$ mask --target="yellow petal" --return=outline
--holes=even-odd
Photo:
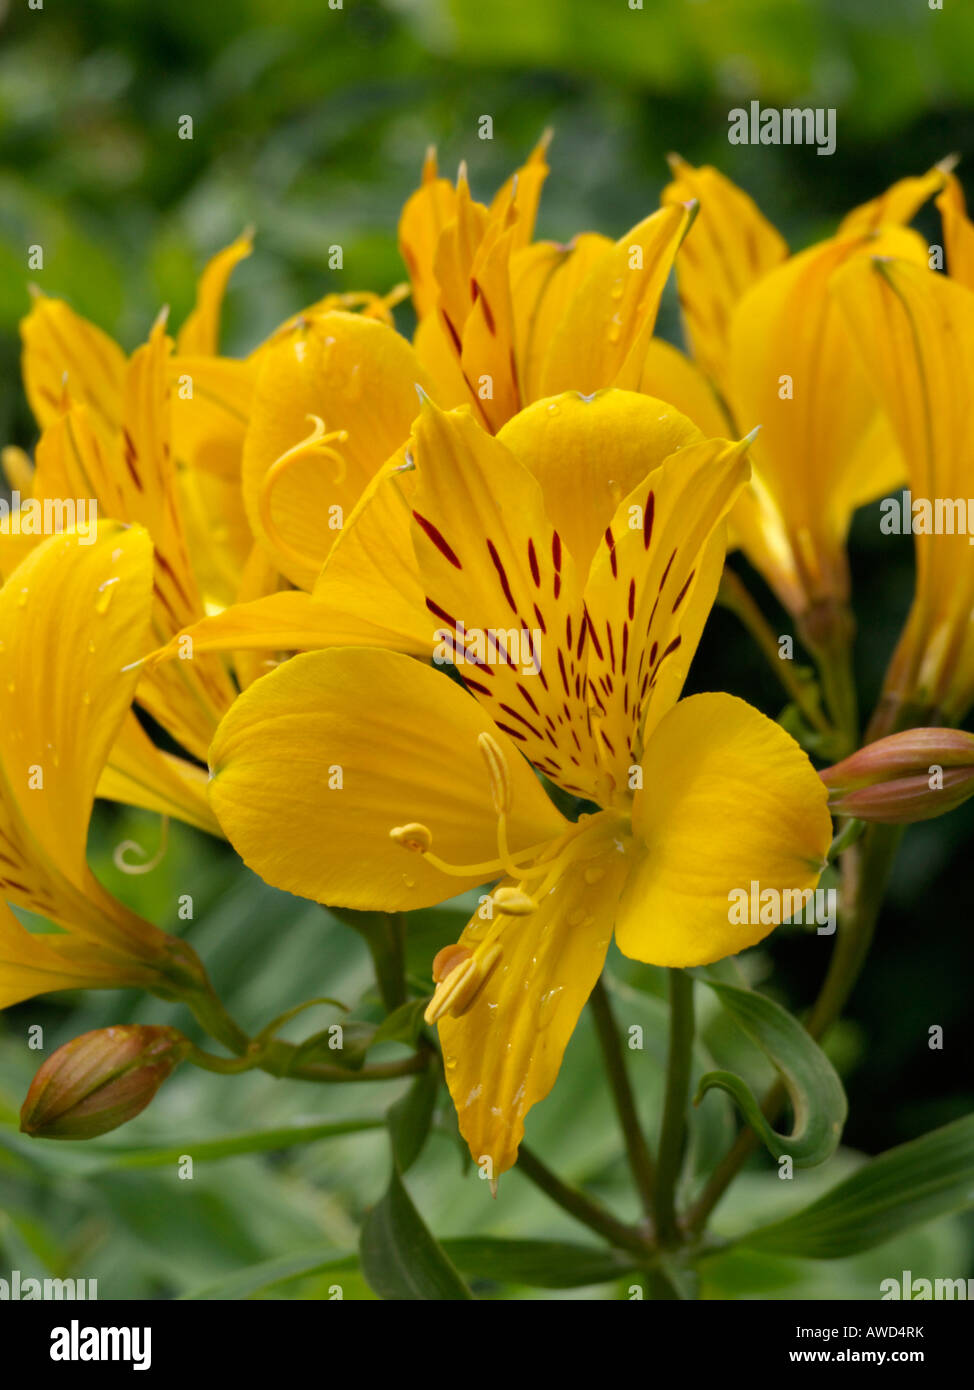
[[[413,551],[410,502],[414,473],[400,473],[406,446],[372,480],[347,520],[310,595],[298,589],[270,593],[232,605],[186,629],[153,655],[152,663],[178,658],[181,654],[309,651],[334,646],[376,646],[428,658],[434,648],[433,629]],[[265,674],[267,665],[251,675]]]
[[[446,415],[427,401],[414,427],[412,450],[416,465],[412,537],[437,661],[455,661],[458,673],[504,731],[536,766],[566,789],[591,796],[596,768],[591,758],[583,692],[572,666],[565,633],[580,633],[581,590],[574,561],[546,514],[541,489],[524,464],[463,410]]]
[[[852,264],[833,280],[834,292],[848,320],[873,385],[892,424],[908,466],[913,500],[964,499],[969,495],[974,442],[966,394],[955,385],[974,374],[974,293],[944,276],[896,260],[878,261]],[[918,535],[919,518],[913,518],[917,574],[916,600],[886,683],[888,691],[914,698],[959,722],[974,697],[974,637],[969,615],[974,607],[974,554],[962,529]]]
[[[714,440],[687,445],[648,475],[621,501],[593,559],[585,591],[589,641],[586,668],[592,730],[601,762],[617,794],[626,795],[630,769],[640,761],[644,742],[679,694],[716,595],[723,563],[725,539],[721,523],[748,478],[747,441],[736,444]]]
[[[398,234],[400,251],[410,274],[413,301],[418,319],[422,320],[436,307],[438,288],[433,269],[434,257],[441,232],[455,216],[456,192],[449,180],[438,177],[435,150],[429,149],[424,164],[420,188],[407,200],[400,217]]]
[[[921,176],[911,176],[898,181],[876,198],[852,210],[842,221],[837,232],[841,236],[871,232],[888,225],[904,225],[910,222],[925,202],[943,189],[947,175],[947,169],[938,164]]]
[[[866,481],[861,470],[864,445],[885,446],[869,462],[868,483],[874,497],[902,476],[902,462],[887,432],[874,433],[877,409],[865,373],[845,323],[828,290],[830,277],[843,263],[869,249],[901,249],[926,256],[913,233],[892,227],[877,237],[851,237],[824,242],[796,256],[764,278],[739,301],[730,334],[729,397],[741,428],[762,427],[753,449],[753,463],[768,500],[781,517],[801,579],[805,607],[819,600],[845,600],[848,587],[844,544],[853,509],[863,501]],[[788,593],[774,562],[773,539],[755,552],[741,517],[741,533],[750,557],[785,601]]]
[[[161,751],[151,740],[133,713],[125,718],[98,782],[96,796],[166,815],[170,815],[211,834],[223,835],[207,800],[207,775],[204,769],[177,756]]]
[[[417,327],[414,343],[417,358],[428,377],[433,383],[433,396],[444,409],[451,409],[464,404],[474,404],[474,398],[463,374],[455,346],[449,336],[441,315],[433,313],[421,320]]]
[[[244,438],[256,382],[257,368],[255,362],[217,358],[179,356],[172,359],[170,369],[174,389],[172,399],[172,446],[176,458],[186,465],[214,475],[228,481],[239,481]]]
[[[38,426],[43,429],[58,418],[65,390],[72,400],[88,405],[108,430],[113,431],[119,428],[126,361],[124,353],[111,338],[93,324],[76,314],[62,301],[36,293],[31,311],[21,324],[24,387]]]
[[[957,177],[950,173],[946,179],[944,189],[936,200],[936,205],[941,214],[947,261],[947,268],[951,277],[969,289],[974,291],[974,226],[967,214],[963,192]]]
[[[219,349],[219,334],[222,305],[228,281],[235,266],[252,253],[252,234],[247,232],[211,258],[200,277],[194,307],[177,335],[177,349],[180,354],[207,356],[216,354]]]
[[[518,410],[520,401],[514,346],[515,334],[510,282],[510,258],[518,224],[512,208],[512,218],[495,239],[485,241],[472,262],[470,280],[474,301],[462,329],[461,368],[486,427],[495,431]]]
[[[0,450],[0,463],[10,489],[19,491],[24,498],[32,495],[34,475],[34,465],[28,454],[18,446],[9,445]]]
[[[677,256],[677,277],[682,310],[692,354],[707,374],[723,387],[726,371],[730,319],[737,302],[751,286],[788,256],[787,244],[749,196],[711,166],[695,168],[676,156],[670,158],[675,180],[662,193],[663,204],[679,204],[695,198],[701,209]]]
[[[72,532],[50,538],[31,553],[0,592],[0,778],[7,845],[0,873],[8,897],[98,940],[136,951],[153,950],[159,933],[134,919],[102,889],[88,868],[86,853],[88,823],[99,778],[130,705],[138,673],[129,667],[146,649],[151,588],[151,547],[145,531],[104,520],[92,545]]]
[[[799,746],[778,726],[739,699],[726,695],[697,695],[680,702],[663,718],[646,748],[643,761],[643,789],[634,800],[633,826],[645,846],[643,858],[625,888],[616,926],[616,938],[621,950],[632,958],[662,966],[685,967],[712,962],[751,946],[772,931],[774,923],[732,921],[732,893],[750,890],[751,882],[780,893],[814,888],[823,868],[832,833],[825,788]]]
[[[194,468],[183,468],[177,474],[177,499],[201,607],[208,613],[234,602],[240,587],[244,567],[254,547],[239,480],[231,481]]]
[[[691,218],[685,206],[659,209],[623,236],[611,249],[600,256],[568,304],[555,331],[540,376],[540,395],[554,395],[571,388],[589,394],[600,388],[616,385],[633,390],[638,384],[647,347],[653,332],[660,297],[678,248]]]
[[[511,293],[515,324],[515,347],[522,400],[526,403],[539,399],[542,367],[553,335],[577,291],[597,262],[612,246],[611,240],[600,234],[582,234],[565,247],[549,241],[537,243],[514,253],[511,258]],[[441,398],[439,402],[445,406],[452,403]]]
[[[156,980],[154,972],[138,963],[91,945],[73,940],[60,933],[33,934],[25,929],[4,902],[0,901],[0,1010],[37,995],[59,990],[116,987],[150,987]]]
[[[324,903],[364,909],[401,910],[438,903],[493,876],[485,871],[450,876],[389,838],[391,829],[417,822],[431,830],[433,853],[455,865],[478,865],[496,857],[496,821],[487,769],[477,746],[480,733],[490,732],[504,751],[512,786],[510,841],[513,852],[553,838],[566,826],[527,765],[477,704],[445,675],[400,654],[364,649],[344,649],[298,655],[243,692],[221,725],[211,751],[211,803],[227,835],[246,863],[269,883]]]
[[[348,619],[344,627],[336,623],[330,609],[303,591],[285,590],[243,603],[235,604],[187,628],[152,656],[152,663],[178,659],[189,660],[203,653],[252,651],[283,652],[305,651],[354,642],[358,636],[358,644],[367,644],[367,638],[355,631],[353,619]]]
[[[638,387],[641,392],[669,403],[691,420],[706,437],[724,437],[734,429],[709,381],[695,364],[677,348],[662,339],[653,338],[648,346]]]
[[[561,877],[533,914],[509,918],[500,939],[501,959],[465,1014],[444,1018],[438,1023],[446,1079],[458,1113],[459,1127],[475,1161],[490,1158],[493,1179],[514,1165],[528,1110],[551,1091],[577,1019],[602,970],[612,929],[613,914],[629,864],[626,858],[605,845],[584,849],[569,859]],[[485,922],[475,913],[458,944],[473,950],[486,929]]]
[[[520,250],[528,246],[532,240],[542,188],[549,172],[546,155],[552,136],[551,129],[545,131],[525,162],[502,186],[491,203],[489,211],[493,217],[503,218],[509,203],[516,203],[518,213],[517,230],[514,240],[514,251]]]
[[[368,644],[428,657],[433,645],[430,615],[413,547],[412,506],[416,475],[406,464],[408,449],[404,444],[365,489],[325,563],[314,590],[314,599],[328,608],[333,635],[332,644]]]
[[[501,219],[496,217],[492,220],[486,206],[472,199],[465,171],[461,170],[456,189],[454,216],[439,236],[433,262],[433,273],[439,289],[436,307],[459,354],[464,324],[474,302],[470,280],[474,259],[482,247],[489,230],[492,239],[496,237]]]
[[[573,558],[579,573],[585,576],[595,551],[621,502],[649,473],[678,449],[701,440],[700,429],[662,399],[612,389],[584,397],[573,391],[525,408],[499,432],[498,438],[538,480],[543,494],[545,511]]]
[[[354,314],[331,313],[311,320],[264,353],[244,451],[243,489],[249,519],[255,535],[284,574],[301,588],[311,588],[343,522],[371,478],[407,437],[417,406],[416,384],[429,385],[409,343],[383,323]],[[314,420],[321,420],[327,433],[346,431],[348,435],[300,450],[295,447],[310,437]]]

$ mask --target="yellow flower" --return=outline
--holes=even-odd
[[[110,895],[92,874],[86,858],[88,824],[105,763],[129,709],[138,674],[132,665],[148,643],[152,566],[151,546],[145,530],[103,520],[96,539],[71,532],[46,539],[27,556],[0,592],[0,891],[6,899],[57,924],[63,932],[32,936],[5,906],[0,907],[0,1007],[48,989],[159,984],[182,948]]]
[[[572,388],[586,393],[613,386],[637,390],[663,289],[677,249],[692,219],[692,208],[683,205],[657,210],[615,243],[600,234],[583,234],[566,246],[532,240],[541,187],[547,173],[545,136],[519,171],[500,190],[488,208],[472,199],[463,165],[455,187],[438,176],[435,155],[428,154],[420,189],[407,201],[400,223],[400,246],[411,277],[414,303],[419,320],[415,341],[417,355],[436,387],[436,400],[445,407],[469,403],[482,424],[494,433],[524,405]]]
[[[413,631],[434,665],[368,646],[311,652],[291,659],[243,693],[222,723],[210,753],[212,806],[242,858],[269,882],[321,902],[363,909],[422,908],[497,879],[457,943],[435,961],[437,985],[428,1016],[439,1024],[448,1081],[471,1153],[490,1157],[495,1178],[514,1163],[528,1110],[553,1084],[568,1037],[602,968],[610,938],[635,959],[676,967],[711,962],[761,940],[769,924],[730,922],[728,893],[758,879],[764,888],[802,890],[817,883],[831,836],[825,788],[794,741],[764,716],[730,695],[701,695],[676,703],[719,582],[724,552],[723,519],[747,479],[746,445],[706,439],[678,412],[644,395],[612,390],[587,399],[572,393],[528,407],[492,437],[464,410],[446,414],[427,402],[415,423],[405,470],[386,472],[361,537],[353,521],[335,553],[361,545],[376,562],[359,570],[362,626],[371,631],[384,606],[414,609]],[[595,809],[571,822],[547,795],[537,774]],[[398,511],[409,527],[385,532],[385,549],[371,547],[369,525]],[[466,689],[434,666],[449,662]]]
[[[882,413],[878,411],[846,323],[827,290],[831,275],[848,260],[865,255],[895,255],[926,265],[927,246],[904,225],[948,177],[943,167],[897,183],[883,195],[849,213],[834,236],[795,255],[749,197],[711,167],[696,169],[674,158],[674,181],[663,193],[664,204],[698,197],[702,210],[675,261],[688,341],[705,382],[671,352],[649,359],[644,386],[688,412],[706,431],[718,430],[721,410],[726,431],[762,427],[752,452],[753,477],[731,517],[731,535],[799,623],[805,640],[815,649],[845,638],[843,613],[850,595],[845,541],[853,511],[898,483],[905,468]]]
[[[386,592],[386,608],[373,614],[371,640],[355,602],[359,568],[375,563],[344,541],[344,533],[363,510],[371,513],[370,527],[382,547],[384,475],[399,465],[416,409],[416,386],[446,408],[468,403],[480,425],[495,433],[526,403],[570,390],[641,389],[659,300],[678,246],[692,220],[693,204],[659,209],[615,243],[599,234],[583,234],[568,246],[530,240],[546,168],[546,137],[487,207],[472,200],[464,168],[455,186],[438,176],[435,155],[428,154],[420,187],[407,202],[400,223],[400,243],[420,321],[413,346],[383,323],[368,323],[362,316],[308,311],[264,348],[244,449],[243,490],[249,521],[269,563],[303,592],[248,592],[239,603],[187,629],[198,652],[251,653],[251,674],[260,669],[253,653],[313,649],[346,641],[386,640],[393,631],[403,651],[424,643],[410,618],[416,609]],[[179,655],[175,639],[165,655]]]
[[[974,701],[974,550],[967,532],[972,522],[958,522],[957,503],[969,515],[974,450],[967,385],[974,377],[974,288],[900,260],[872,260],[845,269],[834,283],[834,292],[849,321],[872,385],[888,416],[908,464],[910,493],[904,506],[914,538],[916,561],[915,599],[885,680],[882,700],[870,733],[875,738],[911,724],[960,724]],[[946,235],[950,268],[954,271],[954,248],[974,244],[974,230],[955,201],[952,215],[958,219]],[[958,265],[964,275],[971,265],[960,253]]]
[[[40,416],[43,432],[37,447],[30,497],[4,538],[6,559],[25,563],[41,542],[41,525],[24,535],[27,506],[39,517],[59,518],[66,500],[86,509],[85,524],[91,536],[108,520],[143,525],[153,542],[154,561],[151,646],[167,639],[204,614],[178,494],[177,470],[171,446],[169,365],[171,345],[160,319],[146,344],[119,365],[119,377],[110,402],[93,344],[107,352],[100,337],[56,301],[40,301],[25,326],[25,375],[31,395],[45,403]],[[212,832],[217,828],[208,810],[198,768],[182,759],[162,758],[132,714],[120,725],[118,746],[111,754],[102,794],[151,809],[167,809]],[[202,760],[219,719],[235,697],[235,689],[222,665],[211,659],[150,671],[139,687],[139,703],[190,753]],[[58,343],[62,332],[87,363],[87,373],[68,374],[58,405],[47,410],[46,380],[53,381],[55,359],[45,357],[41,345]],[[5,570],[6,585],[17,585],[20,569],[14,566]]]

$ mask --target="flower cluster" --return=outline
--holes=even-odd
[[[208,263],[189,319],[172,335],[164,314],[132,356],[61,301],[38,293],[23,324],[24,386],[41,434],[32,458],[12,447],[2,457],[18,502],[0,536],[0,876],[3,897],[57,927],[33,933],[4,905],[0,919],[0,1006],[57,988],[135,987],[187,1002],[239,1059],[286,1072],[279,1043],[246,1040],[224,1016],[192,947],[137,916],[104,889],[87,866],[86,837],[95,796],[145,808],[225,838],[266,882],[333,908],[403,914],[482,889],[465,930],[431,962],[426,1022],[436,1025],[446,1078],[470,1152],[497,1176],[515,1164],[529,1109],[550,1091],[580,1012],[600,977],[611,938],[633,960],[674,968],[705,966],[752,946],[773,928],[728,911],[728,901],[754,883],[775,894],[807,895],[828,864],[835,814],[858,822],[915,820],[959,803],[970,783],[968,738],[932,732],[897,752],[902,731],[960,722],[974,699],[974,555],[965,536],[916,534],[917,592],[871,731],[894,746],[820,777],[806,750],[858,747],[846,537],[854,509],[907,483],[922,498],[960,496],[974,447],[969,408],[956,383],[974,378],[974,231],[948,167],[902,182],[848,215],[829,239],[794,254],[748,196],[716,171],[676,161],[660,207],[616,241],[587,232],[564,244],[534,239],[534,222],[547,167],[545,139],[487,205],[473,199],[464,167],[452,184],[430,155],[398,226],[416,324],[411,342],[393,320],[406,291],[327,296],[292,316],[242,360],[220,355],[220,307],[233,267],[252,250],[246,234]],[[724,567],[727,547],[740,547],[791,616],[822,684],[789,731],[732,694],[680,695],[717,596],[747,615]],[[120,1035],[125,1056],[95,1039],[96,1081],[49,1094],[109,1095],[93,1128],[59,1118],[49,1134],[98,1132],[142,1107],[174,1063],[141,1073],[143,1040]],[[660,296],[675,267],[689,354],[653,336]],[[932,196],[942,211],[949,277],[908,222]],[[42,527],[69,499],[85,500],[96,525]],[[943,805],[926,763],[950,768]]]

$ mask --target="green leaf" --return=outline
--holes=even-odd
[[[358,1020],[349,1020],[334,1024],[304,1040],[298,1047],[291,1061],[291,1068],[320,1061],[348,1070],[359,1070],[363,1066],[367,1053],[375,1038],[376,1028],[374,1024]],[[335,1029],[340,1029],[341,1047],[334,1047]]]
[[[878,1246],[905,1230],[940,1216],[974,1207],[974,1116],[968,1116],[891,1150],[869,1162],[822,1197],[791,1217],[751,1232],[739,1241],[748,1248],[818,1259],[838,1259]]]
[[[580,1287],[612,1281],[639,1268],[629,1255],[603,1247],[555,1241],[485,1237],[447,1239],[442,1248],[466,1276],[531,1287],[555,1289]]]
[[[393,1148],[394,1159],[400,1173],[405,1173],[420,1154],[430,1131],[439,1087],[439,1076],[432,1066],[416,1077],[404,1096],[390,1107],[387,1116]]]
[[[717,995],[726,1011],[769,1058],[782,1077],[794,1111],[794,1130],[789,1136],[774,1130],[744,1079],[729,1071],[713,1071],[702,1077],[693,1103],[698,1104],[707,1091],[715,1087],[730,1093],[746,1119],[776,1159],[788,1154],[798,1167],[813,1166],[827,1160],[837,1148],[847,1114],[847,1102],[840,1079],[828,1059],[801,1024],[793,1016],[763,994],[704,977],[706,983]]]
[[[398,1173],[394,1169],[387,1193],[367,1216],[362,1228],[360,1248],[362,1267],[369,1284],[375,1293],[386,1300],[471,1300],[473,1296],[450,1259],[429,1231],[415,1207]]]
[[[428,1003],[429,995],[425,998],[410,1000],[389,1014],[378,1027],[372,1040],[372,1047],[382,1042],[399,1041],[415,1045],[423,1025],[423,1016]]]
[[[385,1127],[381,1118],[298,1125],[198,1141],[187,1140],[171,1147],[100,1146],[89,1142],[23,1140],[17,1135],[4,1136],[4,1145],[26,1154],[40,1167],[49,1167],[58,1172],[85,1174],[162,1167],[176,1164],[182,1155],[189,1155],[195,1162],[214,1161],[239,1155],[275,1151],[319,1140]]]

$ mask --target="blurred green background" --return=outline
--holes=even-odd
[[[206,5],[153,6],[106,0],[29,11],[26,0],[0,0],[0,439],[31,447],[35,433],[20,391],[17,328],[32,278],[134,348],[164,302],[180,321],[204,260],[251,222],[257,228],[257,253],[237,270],[227,304],[225,348],[243,352],[293,310],[334,289],[387,289],[404,277],[395,244],[395,222],[432,140],[448,172],[465,157],[477,196],[488,197],[549,124],[556,130],[538,233],[563,240],[588,227],[619,235],[656,205],[671,148],[695,162],[714,162],[749,190],[796,247],[825,234],[848,207],[957,150],[969,195],[974,192],[974,7],[956,0],[933,12],[923,0],[647,0],[641,12],[618,0],[346,0],[340,11],[304,0],[212,0]],[[179,1182],[171,1161],[134,1169],[119,1145],[156,1143],[195,1152],[205,1138],[346,1117],[380,1116],[400,1086],[315,1087],[256,1076],[222,1079],[184,1069],[110,1148],[29,1143],[16,1135],[15,1114],[40,1057],[23,1045],[28,1025],[42,1023],[48,1050],[88,1028],[135,1019],[190,1025],[171,1008],[118,995],[61,996],[11,1010],[0,1023],[0,1267],[98,1278],[102,1297],[173,1296],[206,1289],[324,1297],[336,1281],[350,1298],[369,1295],[354,1267],[300,1277],[295,1271],[354,1253],[362,1211],[383,1192],[389,1160],[382,1132],[283,1147],[267,1154],[198,1160],[193,1182]],[[869,1154],[969,1112],[974,1091],[970,1013],[973,808],[908,833],[870,967],[830,1048],[850,1092],[849,1152],[787,1184],[758,1160],[721,1210],[718,1227],[729,1232],[808,1198]],[[152,818],[101,808],[93,832],[92,859],[108,885],[154,920],[174,928],[177,895],[192,892],[197,911],[189,932],[233,1012],[251,1030],[311,993],[335,994],[365,1018],[374,1005],[368,954],[356,936],[322,912],[257,884],[225,848],[177,826],[163,866],[142,880],[115,871],[110,852],[124,837],[157,844]],[[710,1262],[702,1291],[709,1296],[876,1298],[880,1280],[909,1267],[918,1278],[970,1274],[969,1227],[946,1220],[861,1258],[836,1264],[737,1256]],[[515,1173],[504,1178],[498,1202],[463,1164],[446,1105],[440,1123],[408,1183],[436,1234],[587,1237]],[[530,1142],[566,1179],[583,1181],[634,1218],[591,1029],[584,1019],[554,1095],[531,1115]],[[892,554],[868,508],[855,521],[853,548],[861,688],[874,695],[910,598],[913,571],[908,539]],[[727,110],[754,97],[768,105],[836,106],[838,147],[829,159],[811,149],[729,146]],[[619,1023],[645,1026],[646,1048],[629,1059],[649,1123],[658,1103],[665,1032],[660,979],[612,955]],[[693,688],[728,688],[776,714],[780,694],[730,616],[715,613],[692,676]],[[829,941],[782,928],[748,966],[794,1008],[812,1000],[824,971]],[[725,1144],[731,1121],[723,1096],[711,1093],[697,1115],[696,1158],[703,1168]],[[411,948],[413,973],[425,979],[433,948],[455,937],[458,909],[427,914]],[[758,1080],[762,1062],[705,1015],[700,1065],[711,1047]],[[661,331],[680,340],[672,286],[661,314]],[[628,1280],[569,1293],[571,1297],[625,1296]],[[26,246],[44,245],[44,272],[26,272]],[[930,1025],[944,1026],[945,1051],[927,1050]],[[344,246],[344,270],[328,270],[328,246]],[[494,140],[476,138],[480,115],[493,116]],[[193,141],[176,138],[183,114],[194,118]],[[788,625],[750,575],[780,632]],[[507,1284],[478,1284],[485,1296],[515,1293]]]

